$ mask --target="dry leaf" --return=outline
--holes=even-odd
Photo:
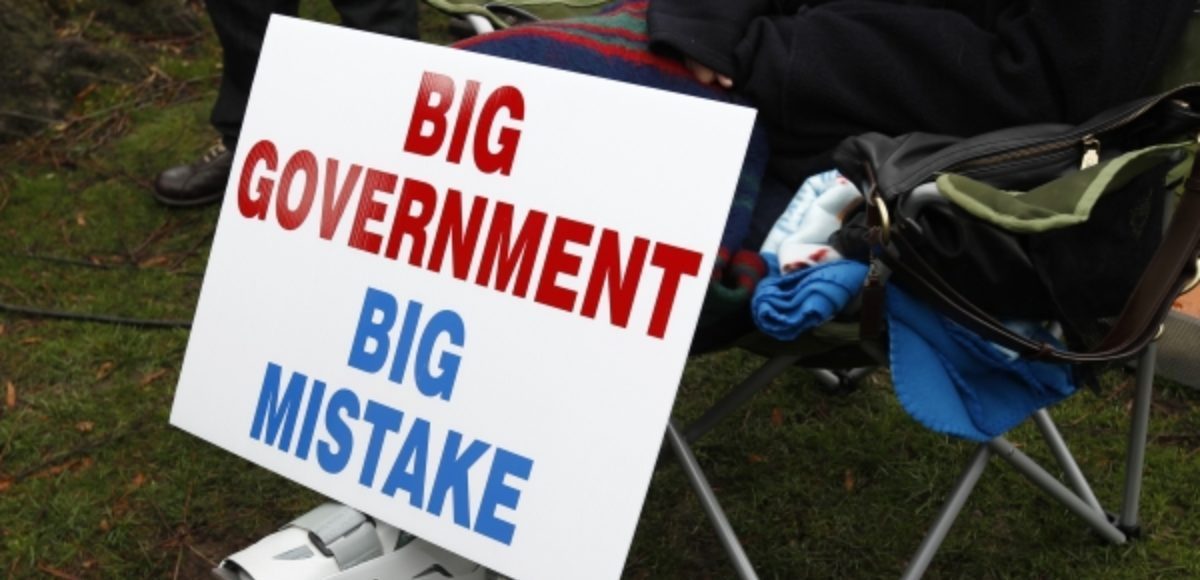
[[[776,427],[780,427],[783,423],[784,416],[781,408],[776,407],[772,409],[771,416],[771,422],[772,426]]]
[[[154,65],[150,65],[149,69],[150,69],[153,78],[156,76],[167,80],[171,80],[171,76],[164,71],[158,67]]]
[[[845,490],[849,492],[853,491],[856,485],[856,480],[853,471],[850,469],[846,469],[844,473],[843,485]]]
[[[115,518],[122,518],[129,510],[129,503],[126,498],[127,493],[121,496],[112,506],[111,513]]]
[[[64,580],[78,580],[78,577],[53,567],[39,563],[38,569],[43,572],[51,576]]]
[[[0,493],[2,493],[9,489],[12,485],[12,480],[8,479],[2,479],[0,482]]]
[[[16,388],[12,381],[6,381],[5,407],[10,410],[15,408],[16,404]]]
[[[30,477],[37,478],[53,477],[69,471],[79,471],[87,469],[93,466],[95,462],[91,457],[84,457],[80,459],[70,459],[60,464],[49,467],[34,474]]]
[[[77,461],[73,460],[69,460],[69,461],[56,465],[50,467],[38,473],[37,476],[53,476],[61,474],[76,465]]]
[[[111,527],[110,522],[106,519],[102,519],[99,525],[99,529],[104,532],[110,531]]]
[[[81,102],[85,99],[98,88],[97,83],[90,83],[82,90],[78,93],[75,97],[76,102]]]
[[[768,461],[768,458],[762,455],[751,453],[748,457],[749,463],[763,463]]]
[[[2,336],[4,335],[6,331],[6,327],[4,324],[0,324],[0,336]]]
[[[102,363],[98,369],[95,376],[96,380],[99,381],[104,379],[108,377],[111,373],[115,365],[112,361],[107,361]]]
[[[85,433],[91,432],[94,428],[94,422],[90,421],[80,421],[75,424],[75,428],[80,432]]]
[[[146,386],[167,374],[168,370],[166,369],[158,369],[143,376],[139,382],[140,386]]]
[[[75,220],[77,225],[82,226],[87,226],[87,221],[84,213],[81,211],[76,213]]]
[[[142,473],[138,472],[134,477],[131,483],[131,490],[135,490],[141,487],[145,484],[147,480],[146,476]]]
[[[139,268],[147,268],[157,266],[165,265],[168,261],[167,257],[159,255],[161,256],[155,256],[142,261],[138,263]]]
[[[40,337],[33,336],[35,337],[28,337],[21,340],[21,345],[31,345],[38,344],[44,340]]]

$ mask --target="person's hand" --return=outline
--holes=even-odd
[[[705,84],[712,84],[715,82],[725,89],[729,89],[733,87],[733,82],[729,77],[717,73],[710,68],[689,58],[685,62],[686,67],[692,72],[696,79]]]

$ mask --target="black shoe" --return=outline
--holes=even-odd
[[[219,144],[210,149],[197,161],[191,164],[172,167],[159,174],[154,185],[154,198],[164,205],[175,207],[190,207],[204,205],[220,201],[223,197],[232,167],[233,153]]]

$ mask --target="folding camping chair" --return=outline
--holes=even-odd
[[[1133,396],[1127,437],[1123,489],[1119,512],[1108,511],[1099,501],[1046,408],[1037,410],[1031,418],[1064,477],[1060,480],[1003,436],[978,444],[903,574],[904,579],[920,578],[925,573],[993,456],[1001,458],[1045,493],[1076,515],[1107,543],[1123,544],[1140,536],[1139,512],[1159,340],[1164,332],[1161,319],[1158,334],[1136,357]],[[793,346],[753,337],[738,346],[764,356],[765,361],[697,419],[683,428],[672,420],[665,437],[685,472],[736,572],[742,578],[758,578],[694,454],[691,445],[778,377],[795,366],[819,367],[832,351],[857,348],[881,367],[889,365],[886,350],[867,343],[852,346],[845,344],[846,328],[827,333],[831,337],[843,337],[843,343],[818,350],[815,357],[805,356],[812,353],[812,341]],[[1166,71],[1159,87],[1165,89],[1196,81],[1200,76],[1195,56],[1200,48],[1200,10],[1194,15],[1176,60]],[[821,368],[809,368],[815,379],[827,389],[845,391],[871,369],[851,366],[849,371],[832,371]],[[1200,257],[1196,257],[1193,277],[1181,287],[1184,295],[1200,286]],[[834,356],[834,363],[843,366],[854,359],[853,352],[849,358]]]
[[[1127,444],[1123,491],[1119,513],[1108,512],[1095,494],[1047,410],[1039,409],[1031,417],[1063,476],[1062,481],[1002,435],[977,446],[902,576],[917,579],[925,573],[993,456],[999,458],[1086,523],[1098,536],[1113,544],[1124,544],[1139,535],[1139,505],[1155,374],[1156,346],[1152,341],[1137,357],[1135,390]],[[665,441],[682,467],[735,570],[740,578],[757,578],[756,572],[692,449],[692,444],[791,368],[800,367],[810,370],[815,379],[829,390],[846,391],[876,366],[886,367],[889,363],[886,348],[846,338],[857,336],[854,324],[834,321],[791,343],[782,343],[757,334],[744,337],[735,346],[765,357],[765,361],[694,422],[682,427],[673,420],[666,428]],[[437,9],[464,17],[468,34],[486,34],[497,26],[534,20],[538,17],[520,8],[508,5],[449,4],[444,0],[427,0]],[[1198,26],[1192,26],[1192,40],[1198,42]],[[1191,290],[1200,280],[1200,274],[1184,290]]]

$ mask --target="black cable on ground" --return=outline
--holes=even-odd
[[[178,320],[144,319],[129,318],[99,314],[91,314],[41,309],[4,303],[0,301],[0,312],[8,312],[29,317],[46,318],[121,325],[145,328],[181,328],[190,329],[191,321]]]

